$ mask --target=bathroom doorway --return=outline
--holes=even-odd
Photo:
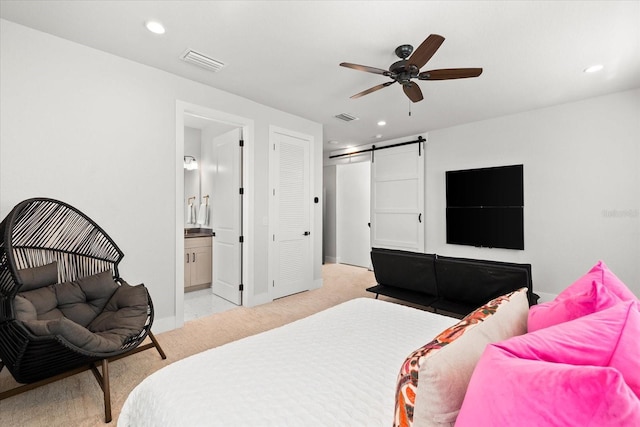
[[[247,162],[251,158],[246,151],[251,147],[253,131],[253,121],[196,105],[177,102],[176,153],[179,160],[176,176],[176,227],[180,232],[180,237],[176,236],[176,326],[180,327],[187,320],[194,319],[194,309],[205,315],[243,304],[243,292],[249,291],[248,273],[250,269],[247,244],[249,207],[246,184],[249,180]],[[199,235],[212,232],[210,263],[212,267],[211,286],[185,295],[185,281],[190,269],[196,266],[185,261],[185,241],[192,247],[192,240],[184,237],[190,230]],[[185,156],[195,158],[198,165],[197,188],[189,182],[191,173],[184,169]],[[201,139],[201,148],[195,151],[189,136],[195,134]],[[206,219],[199,214],[206,208]],[[189,199],[194,204],[196,208],[189,206]],[[186,187],[190,185],[189,194],[186,194]],[[196,211],[189,217],[190,209]]]

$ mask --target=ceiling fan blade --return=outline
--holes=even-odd
[[[407,97],[413,102],[418,102],[422,100],[423,99],[423,95],[421,90],[417,84],[412,82],[403,85],[403,90]]]
[[[466,78],[477,77],[482,74],[483,68],[457,68],[455,69],[442,69],[425,71],[420,73],[418,77],[421,80],[442,80],[453,79]]]
[[[371,73],[383,75],[388,76],[390,76],[392,73],[387,70],[380,69],[378,68],[361,65],[343,62],[343,63],[338,64],[341,66]]]
[[[422,43],[413,53],[407,60],[407,64],[414,65],[419,69],[427,63],[439,48],[443,42],[444,42],[445,38],[439,35],[435,34],[431,34]]]
[[[379,90],[392,84],[396,82],[394,81],[390,81],[370,88],[366,90],[354,95],[349,98],[354,99],[355,99],[363,96],[373,92]]]

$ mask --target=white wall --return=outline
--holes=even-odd
[[[262,220],[268,217],[268,132],[270,124],[314,136],[316,145],[312,148],[314,196],[322,196],[322,125],[174,75],[6,21],[0,20],[0,217],[4,217],[15,204],[29,197],[44,196],[64,200],[87,214],[105,229],[125,253],[119,272],[131,283],[145,282],[154,300],[157,330],[168,329],[175,325],[176,165],[176,100],[183,101],[254,120],[254,182],[247,184],[253,197],[254,215],[254,283],[245,284],[253,290],[252,301],[264,300],[268,290],[267,273],[268,225]],[[322,242],[317,238],[314,250],[314,281],[321,280],[321,262]],[[311,232],[322,235],[321,204],[313,204],[315,222]]]
[[[330,165],[323,168],[323,258],[325,263],[337,263],[336,223],[336,165]]]
[[[429,132],[425,150],[425,252],[444,255],[525,263],[531,263],[535,291],[547,299],[560,292],[601,259],[640,297],[640,167],[640,88],[595,98]],[[445,171],[524,163],[524,212],[525,250],[521,251],[446,244],[446,222]],[[324,167],[348,162],[349,158],[329,159],[325,152]],[[414,136],[408,136],[387,143],[411,140]],[[325,229],[325,235],[335,235],[335,229]],[[369,162],[368,158],[360,155],[357,160]]]
[[[430,132],[426,148],[426,251],[446,255],[531,263],[535,291],[557,294],[601,259],[640,297],[640,102],[640,90],[634,90]],[[525,250],[521,251],[472,247],[446,244],[445,221],[445,171],[449,170],[495,166],[524,163],[524,216]]]

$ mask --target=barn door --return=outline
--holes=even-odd
[[[313,282],[312,243],[314,238],[311,234],[311,208],[310,149],[311,137],[277,129],[271,129],[270,136],[272,154],[271,161],[274,172],[272,179],[272,238],[270,255],[271,259],[271,274],[272,298],[277,298],[311,289]]]
[[[424,151],[421,142],[413,144],[385,149],[378,149],[373,152],[371,167],[371,247],[397,249],[424,253]]]

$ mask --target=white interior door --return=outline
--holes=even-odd
[[[371,167],[371,247],[398,249],[416,252],[424,252],[424,151],[419,143],[374,151]]]
[[[272,298],[278,298],[310,289],[313,284],[311,218],[310,144],[312,138],[283,130],[272,129],[270,133],[271,145],[273,152],[271,159],[274,173],[272,195],[273,232],[271,258],[272,256]]]
[[[242,171],[241,164],[240,129],[235,129],[213,139],[214,151],[214,168],[213,191],[211,196],[212,212],[211,222],[214,233],[213,242],[213,274],[212,289],[214,293],[231,302],[240,305],[242,301],[241,280],[242,260],[240,236],[242,236],[242,227],[241,196],[240,192]]]
[[[348,264],[367,268],[370,264],[370,230],[369,225],[371,213],[370,205],[371,177],[371,163],[367,161],[337,165],[336,175],[336,223],[337,245],[337,259],[339,263]]]

